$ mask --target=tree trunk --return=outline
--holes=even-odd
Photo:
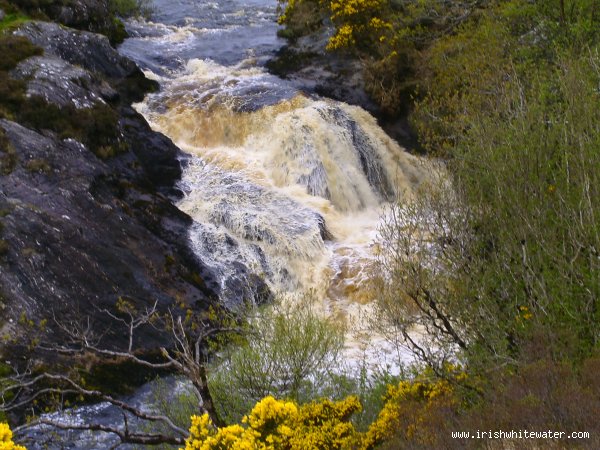
[[[197,371],[198,376],[193,378],[193,384],[201,396],[202,402],[202,407],[206,412],[215,426],[219,428],[225,426],[226,426],[225,422],[221,419],[216,409],[208,384],[206,369],[204,366],[200,366]]]

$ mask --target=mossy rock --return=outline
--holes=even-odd
[[[35,129],[41,130],[45,129],[54,131],[62,138],[73,138],[83,143],[99,157],[105,159],[129,150],[120,140],[120,135],[117,112],[107,105],[98,104],[90,108],[78,109],[71,105],[61,107],[47,103],[42,97],[32,97],[25,100],[17,113],[19,120]]]
[[[26,37],[5,34],[0,36],[0,55],[3,55],[0,59],[0,71],[9,71],[15,68],[19,62],[29,57],[43,54],[43,49],[30,42]]]
[[[7,137],[4,130],[0,126],[0,175],[7,175],[11,173],[15,168],[18,161],[18,158],[14,149]]]
[[[29,172],[38,173],[47,173],[51,172],[51,167],[49,163],[44,159],[40,158],[36,158],[28,161],[25,163],[25,167]]]

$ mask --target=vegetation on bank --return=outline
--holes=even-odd
[[[382,333],[400,338],[436,378],[445,379],[444,364],[457,360],[468,376],[456,385],[457,402],[415,424],[414,435],[430,435],[432,448],[451,446],[444,438],[453,428],[476,429],[535,426],[598,431],[584,411],[598,411],[598,386],[592,380],[598,356],[600,332],[600,191],[600,3],[590,0],[532,2],[524,0],[460,1],[456,2],[375,0],[337,1],[300,0],[284,2],[283,25],[297,29],[300,11],[318,10],[318,15],[335,28],[328,48],[365,61],[367,87],[374,98],[391,115],[407,109],[424,150],[444,161],[444,170],[414,201],[400,203],[391,209],[381,230],[382,248],[381,267],[386,276],[377,281],[378,314],[376,323]],[[426,447],[424,442],[408,445],[409,434],[398,430],[389,448]],[[416,327],[426,330],[428,338],[417,343],[409,333]]]
[[[85,4],[79,3],[79,0],[0,0],[0,9],[6,14],[0,22],[0,33],[14,28],[31,20],[68,20],[67,25],[75,28],[105,34],[113,45],[123,42],[127,35],[122,19],[132,17],[148,17],[152,9],[149,0],[108,0],[106,3],[102,2]],[[62,14],[62,7],[72,10],[67,14]]]
[[[12,439],[12,432],[9,427],[6,423],[0,423],[0,450],[25,450],[25,447],[15,444]]]
[[[14,78],[10,72],[22,61],[29,57],[43,54],[43,50],[33,44],[25,37],[12,34],[13,29],[33,18],[48,20],[45,9],[56,6],[56,2],[48,1],[39,3],[33,2],[10,2],[0,0],[0,7],[6,14],[0,25],[0,53],[2,57],[0,64],[0,117],[15,121],[34,129],[55,131],[61,138],[73,138],[83,143],[99,157],[104,160],[129,150],[122,140],[118,122],[118,113],[110,104],[98,103],[89,108],[77,108],[73,105],[57,106],[40,97],[26,95],[27,81]],[[0,172],[6,174],[14,169],[18,157],[12,152],[8,143],[4,144],[4,131],[0,142]],[[116,14],[137,14],[141,10],[131,4],[127,6],[127,11],[123,11],[120,5],[111,3],[111,12],[116,20]]]

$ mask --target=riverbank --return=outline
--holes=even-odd
[[[5,14],[0,41],[6,51],[0,72],[4,84],[0,104],[0,298],[2,343],[0,351],[5,370],[39,369],[64,364],[71,368],[80,364],[90,371],[90,361],[79,361],[77,357],[63,361],[57,352],[40,350],[37,343],[43,342],[46,347],[66,345],[64,325],[91,320],[103,346],[110,349],[125,346],[127,337],[113,329],[114,321],[101,310],[114,311],[120,300],[141,311],[156,303],[160,312],[179,304],[199,312],[218,303],[219,288],[210,269],[190,250],[187,235],[193,221],[172,204],[182,194],[175,186],[181,175],[180,152],[167,137],[151,130],[144,118],[131,107],[132,102],[140,101],[147,92],[158,89],[156,83],[147,79],[133,62],[120,55],[110,43],[118,20],[104,1],[86,1],[22,10],[10,2],[1,2]],[[163,331],[146,327],[139,330],[137,346],[152,351],[169,342]],[[119,384],[104,388],[122,390],[143,380],[143,376],[119,379]],[[110,38],[84,30],[104,31]],[[77,26],[85,30],[69,28],[63,25]]]

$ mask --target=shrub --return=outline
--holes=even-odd
[[[333,382],[332,369],[339,367],[338,356],[343,344],[343,330],[338,326],[319,316],[312,306],[310,297],[299,299],[288,299],[283,303],[273,306],[273,310],[261,312],[258,318],[253,322],[244,342],[225,356],[221,364],[214,368],[211,380],[211,389],[223,418],[230,422],[236,422],[249,411],[253,404],[268,395],[281,395],[299,402],[305,402],[320,396],[320,392]]]
[[[15,68],[19,62],[29,57],[36,55],[40,55],[44,52],[41,48],[33,44],[25,37],[8,34],[8,35],[0,35],[0,54],[2,54],[2,58],[0,58],[0,71],[9,71]]]
[[[325,400],[300,406],[294,402],[277,400],[269,395],[257,403],[249,414],[242,419],[242,425],[237,424],[217,429],[212,425],[207,414],[200,416],[193,416],[190,436],[186,442],[185,450],[238,449],[249,449],[253,448],[303,450],[307,448],[329,450],[353,448],[358,435],[349,419],[352,414],[360,410],[360,404],[355,396],[339,402]]]
[[[0,423],[0,449],[5,450],[26,450],[24,446],[16,445],[12,440],[12,432],[9,427],[7,423]]]

